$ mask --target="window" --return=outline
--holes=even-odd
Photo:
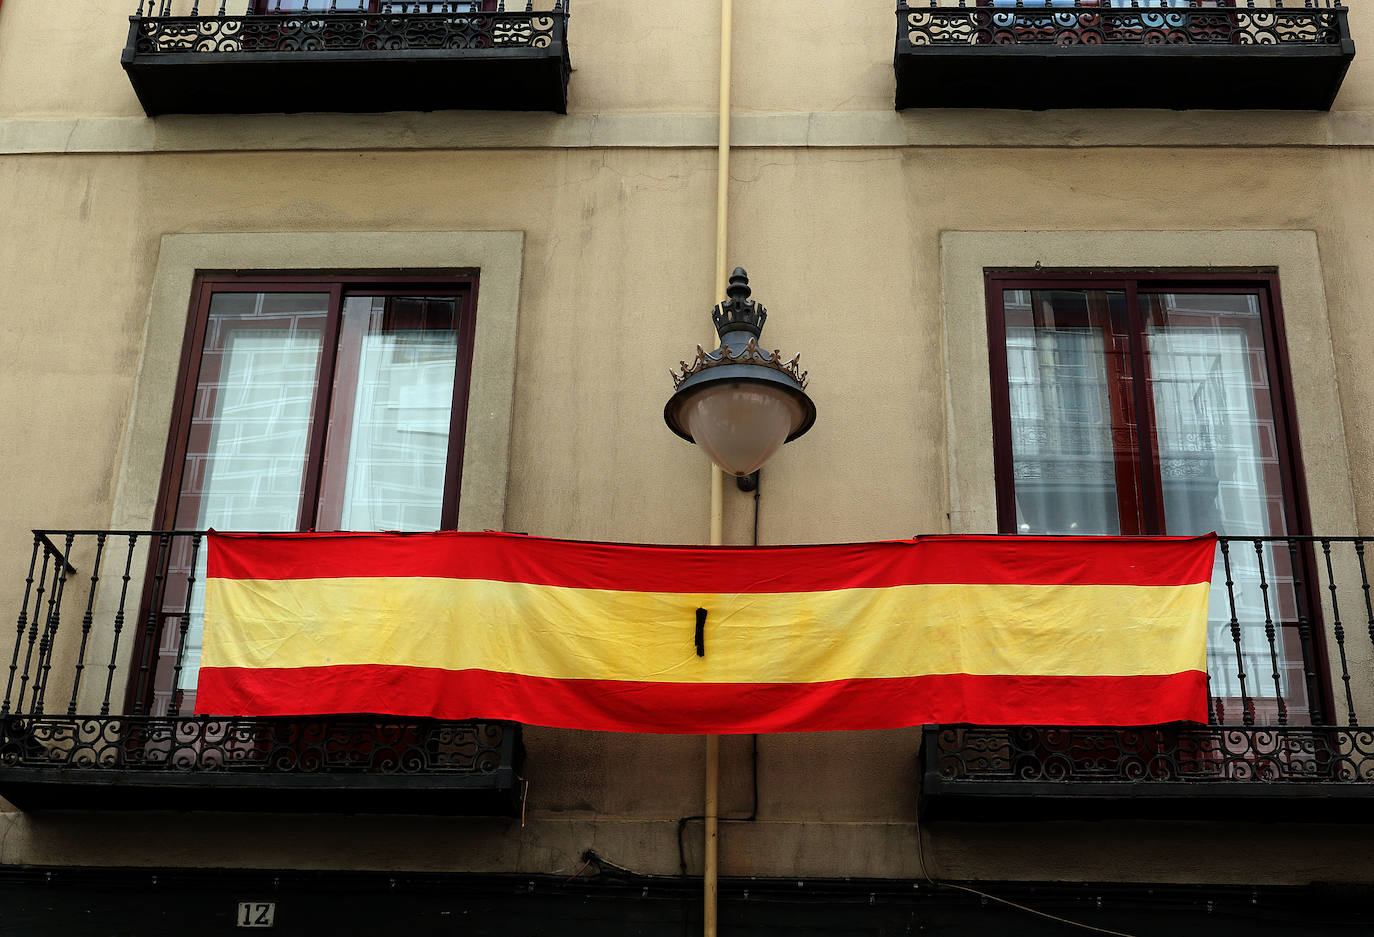
[[[1305,528],[1280,324],[1274,280],[1239,281],[1223,279],[1082,278],[994,274],[987,278],[999,529],[1005,533],[1103,535],[1220,534],[1266,536],[1300,532]],[[1241,625],[1240,648],[1232,629],[1221,566],[1215,575],[1208,663],[1213,697],[1239,697],[1238,671],[1267,675],[1274,669],[1258,587],[1237,590]],[[1232,551],[1232,580],[1258,583],[1262,568],[1274,602],[1271,617],[1279,619],[1275,651],[1284,705],[1291,717],[1306,711],[1292,560],[1286,546]],[[1279,706],[1274,688],[1256,706]]]
[[[469,277],[392,282],[355,278],[316,280],[281,278],[253,281],[205,278],[196,287],[159,515],[165,528],[264,531],[315,530],[427,530],[456,528],[467,397],[473,341],[475,281]],[[159,715],[177,690],[185,712],[195,688],[199,657],[205,557],[202,551],[193,561],[189,544],[178,541],[182,555],[172,555],[162,612],[164,618],[189,614],[180,686],[171,686],[181,627],[164,627],[151,712]],[[197,572],[187,609],[186,584],[193,567]]]
[[[1234,0],[979,0],[978,5],[985,6],[1034,9],[1039,8],[1073,7],[1126,8],[1204,8],[1231,7],[1235,5]]]
[[[1011,35],[1021,41],[1054,38],[1060,41],[1081,31],[1085,42],[1106,40],[1127,41],[1184,41],[1192,24],[1187,14],[1151,11],[1227,8],[1234,6],[1234,0],[979,0],[979,6],[1010,10],[996,13],[992,17],[994,27],[1013,28]],[[1099,16],[1093,8],[1108,10],[1132,10],[1139,14]],[[1211,24],[1200,23],[1201,32],[1205,33]],[[1061,12],[1036,12],[1044,10]]]
[[[394,0],[253,0],[252,12],[262,14],[307,12],[340,13],[457,13],[481,11],[495,11],[498,7],[498,0]]]

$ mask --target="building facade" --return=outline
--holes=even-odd
[[[0,761],[0,934],[224,933],[258,925],[288,934],[647,933],[701,928],[705,762],[701,738],[371,719],[240,721],[193,716],[206,530],[490,529],[588,541],[707,543],[713,497],[707,459],[663,426],[668,368],[707,340],[723,271],[716,253],[723,5],[692,0],[513,0],[430,3],[279,0],[6,0],[0,8],[1,399],[0,608],[13,617],[0,646],[6,691]],[[1223,534],[1212,592],[1208,726],[1120,730],[947,726],[868,732],[724,737],[720,757],[720,928],[735,933],[1063,933],[1074,921],[1123,933],[1328,933],[1368,926],[1374,703],[1374,625],[1362,539],[1374,510],[1374,390],[1361,365],[1374,353],[1366,296],[1374,290],[1374,65],[1354,51],[1374,39],[1374,9],[1323,0],[1192,0],[1059,3],[857,0],[841,4],[737,0],[727,23],[729,134],[724,253],[773,313],[765,343],[803,356],[816,426],[768,462],[754,491],[723,486],[725,544],[865,542],[928,533]]]

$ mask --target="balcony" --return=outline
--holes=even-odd
[[[183,531],[38,531],[24,578],[12,594],[22,601],[11,647],[0,662],[5,688],[0,708],[0,795],[22,809],[178,809],[512,815],[520,809],[521,727],[509,723],[420,720],[364,715],[288,718],[228,718],[193,714],[205,566],[203,533]]]
[[[396,0],[139,0],[121,62],[147,115],[180,114],[425,111],[451,109],[539,110],[565,113],[570,65],[566,39],[569,0],[457,0],[453,2],[400,2]]]
[[[1211,598],[1209,641],[1209,725],[1181,724],[1124,728],[1040,726],[926,726],[920,752],[923,815],[928,819],[980,820],[1131,817],[1155,819],[1240,819],[1331,821],[1374,820],[1374,681],[1374,615],[1364,539],[1304,537],[1221,538]]]
[[[1047,109],[1064,108],[1271,109],[1330,110],[1355,51],[1342,1],[1334,0],[899,0],[895,63],[897,108],[930,107]]]

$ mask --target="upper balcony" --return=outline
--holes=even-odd
[[[899,0],[895,59],[896,107],[1064,108],[1291,109],[1330,110],[1355,51],[1342,0]]]
[[[570,65],[566,39],[569,0],[447,0],[443,2],[401,2],[397,0],[140,0],[121,60],[146,114],[423,111],[452,109],[543,110],[565,113]]]
[[[0,796],[23,809],[177,809],[511,815],[520,811],[521,726],[507,723],[408,719],[368,714],[287,718],[223,717],[193,714],[205,583],[204,534],[196,531],[38,531],[23,582],[5,584],[5,596],[22,597],[12,648],[0,640],[0,683]]]
[[[1374,605],[1365,539],[1348,537],[1222,537],[1213,578],[1208,647],[1209,725],[1181,724],[1119,728],[1044,726],[926,726],[921,749],[923,817],[967,820],[1138,817],[1156,819],[1374,821],[1374,705]]]

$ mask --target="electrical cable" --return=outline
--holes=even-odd
[[[961,891],[1046,919],[1088,931],[1118,937],[1137,937],[1139,936],[1104,928],[1062,917],[1042,911],[966,886],[954,883],[940,881],[931,876],[926,864],[924,841],[924,830],[918,818],[916,822],[916,841],[918,864],[922,874],[928,884],[936,888],[947,888]]]
[[[759,511],[761,488],[761,469],[755,472],[753,497],[754,505],[753,546],[757,547],[759,544]]]
[[[759,801],[758,742],[758,735],[754,733],[752,737],[751,754],[752,796],[752,805],[750,813],[743,817],[718,817],[719,822],[754,822],[757,818]],[[677,834],[680,874],[684,878],[688,876],[685,851],[684,832],[689,822],[706,819],[701,815],[679,817]]]
[[[580,855],[586,864],[595,864],[599,875],[609,872],[632,881],[675,880],[674,876],[639,872],[617,864],[601,856],[592,849],[587,849]],[[586,868],[585,864],[576,875],[580,875]]]

